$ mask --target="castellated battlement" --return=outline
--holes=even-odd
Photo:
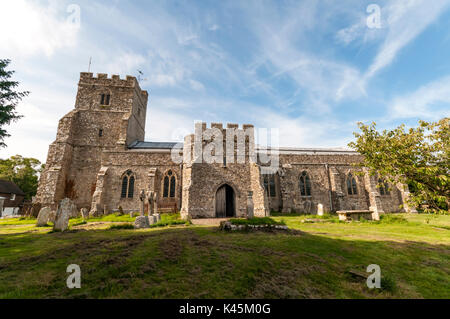
[[[124,80],[119,77],[121,76],[115,74],[108,78],[108,74],[102,73],[98,73],[96,77],[92,72],[80,72],[80,79],[79,84],[88,85],[97,85],[113,87],[131,87],[129,88],[135,87],[139,90],[144,97],[148,97],[148,92],[140,88],[138,80],[133,76],[127,75]]]
[[[254,125],[250,124],[243,124],[240,128],[239,124],[233,123],[227,123],[225,128],[225,126],[221,123],[217,122],[211,122],[209,126],[209,128],[207,122],[198,122],[197,121],[196,126],[201,125],[202,131],[215,128],[222,130],[227,129],[245,130],[250,129],[254,129]]]

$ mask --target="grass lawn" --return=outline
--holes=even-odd
[[[131,223],[134,219],[127,216],[110,216],[88,220],[86,224],[77,219],[70,220],[71,229],[63,233],[51,233],[51,227],[34,227],[36,220],[0,220],[0,298],[450,298],[450,216],[414,215],[401,214],[378,222],[343,223],[333,216],[326,216],[318,220],[303,222],[318,216],[279,216],[272,218],[299,232],[235,232],[229,233],[218,231],[216,227],[176,225],[142,230],[126,229],[108,229],[112,225]],[[383,289],[368,289],[364,279],[352,276],[349,271],[364,273],[369,264],[378,264],[381,268]],[[68,264],[78,264],[81,268],[82,289],[67,289],[66,284]],[[163,221],[177,221],[176,215],[163,216]]]

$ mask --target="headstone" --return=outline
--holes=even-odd
[[[4,202],[6,198],[4,197],[0,197],[0,217],[2,217]]]
[[[65,231],[68,227],[69,219],[73,209],[72,202],[70,199],[66,198],[62,200],[61,200],[58,207],[54,224],[53,230],[58,231]]]
[[[89,217],[89,210],[86,208],[81,208],[80,213],[81,213],[81,217],[84,219],[88,219]]]
[[[149,220],[147,216],[139,216],[137,217],[136,218],[134,227],[137,229],[146,228],[150,227],[149,226]]]
[[[319,203],[317,206],[317,215],[322,216],[324,215],[323,206],[323,204]]]
[[[153,209],[152,214],[156,214],[158,210],[157,198],[157,194],[155,191],[153,194]]]
[[[43,207],[39,212],[37,219],[37,224],[35,224],[39,227],[46,226],[50,219],[51,215],[51,209],[48,207]]]
[[[157,217],[156,218],[156,222],[160,222],[161,220],[161,215],[159,214],[154,214],[153,216]]]
[[[157,221],[157,217],[154,215],[150,215],[149,217],[148,215],[149,224],[152,225],[156,223]]]
[[[253,192],[251,191],[249,191],[247,197],[247,218],[253,218],[254,216],[254,208],[253,197]]]

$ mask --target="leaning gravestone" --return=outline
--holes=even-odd
[[[86,208],[82,208],[80,211],[81,215],[83,219],[88,219],[89,217],[89,210]]]
[[[57,210],[53,230],[58,231],[65,231],[68,227],[69,219],[73,209],[72,202],[70,199],[66,198],[62,200],[61,200]]]
[[[148,228],[149,226],[149,221],[147,216],[137,216],[135,222],[134,227],[137,229],[144,228]]]
[[[50,221],[51,213],[51,209],[48,207],[43,207],[39,212],[37,219],[37,226],[39,227],[46,226],[49,221]]]

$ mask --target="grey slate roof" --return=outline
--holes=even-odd
[[[25,193],[14,183],[10,181],[4,180],[0,180],[0,193],[8,194],[25,195]]]
[[[172,142],[150,142],[140,141],[136,141],[129,145],[130,150],[131,149],[171,149],[175,147],[176,146],[178,148],[182,148],[182,146],[177,146],[177,144],[178,143]]]

